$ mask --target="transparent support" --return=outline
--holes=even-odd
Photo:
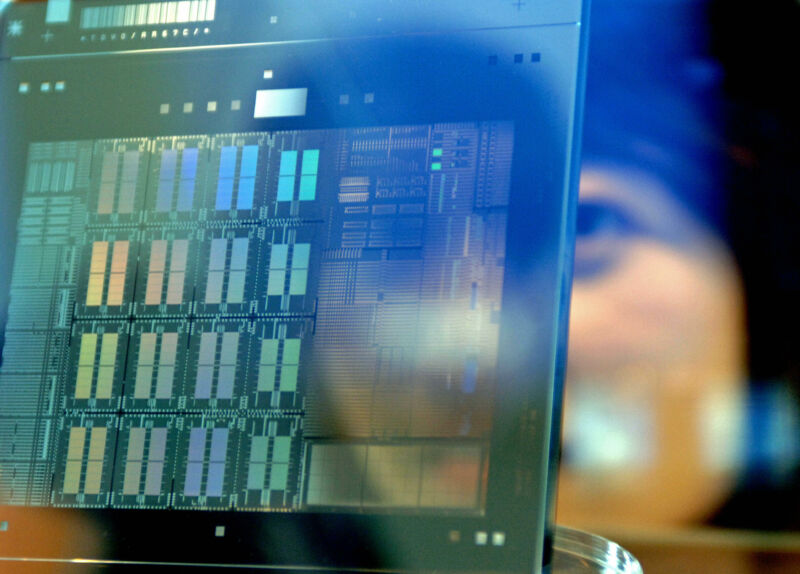
[[[641,566],[636,558],[618,544],[592,534],[557,525],[554,540],[554,559],[551,574],[644,574]]]

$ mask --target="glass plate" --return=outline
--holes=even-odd
[[[643,574],[641,566],[636,558],[618,544],[592,534],[557,525],[554,540],[554,558],[552,574]]]

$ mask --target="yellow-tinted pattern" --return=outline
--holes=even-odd
[[[185,278],[186,264],[188,252],[188,240],[174,240],[172,247],[169,281],[167,291],[167,304],[178,304],[182,303]]]
[[[90,267],[90,273],[86,301],[86,305],[91,306],[98,306],[102,304],[105,278],[105,270],[107,261],[109,244],[103,241],[93,243]]]
[[[130,430],[127,457],[127,461],[124,478],[123,489],[123,494],[128,495],[135,495],[139,494],[141,481],[142,461],[144,457],[144,451],[146,428],[133,428]]]
[[[63,492],[66,494],[77,494],[79,491],[83,453],[86,433],[86,429],[81,427],[75,427],[70,429],[67,457],[65,472]]]
[[[129,246],[129,241],[117,241],[114,244],[106,305],[117,306],[123,304],[125,273],[127,265]]]
[[[161,303],[161,299],[164,277],[164,272],[166,264],[167,244],[168,242],[164,240],[157,240],[152,242],[146,291],[145,303],[149,305],[157,305]]]
[[[81,337],[81,343],[75,393],[75,399],[88,399],[92,397],[92,389],[95,378],[95,370],[98,335],[93,333],[84,333]],[[102,334],[99,363],[97,367],[97,386],[93,397],[100,399],[110,399],[112,394],[114,371],[119,339],[119,335],[115,333]]]
[[[115,362],[117,352],[119,336],[115,333],[108,333],[103,335],[101,349],[96,392],[95,396],[99,399],[111,399]]]
[[[86,469],[86,473],[84,489],[84,494],[100,494],[103,461],[107,435],[107,429],[104,427],[96,427],[91,430],[91,434],[89,448],[89,456]]]
[[[154,370],[157,333],[142,333],[140,341],[136,379],[134,391],[134,398],[141,399],[150,398],[152,382]]]
[[[104,298],[105,280],[110,242],[101,241],[93,243],[88,287],[86,301],[86,306],[99,306],[103,304]],[[111,260],[111,267],[108,282],[108,289],[105,299],[105,304],[115,306],[123,304],[125,278],[129,252],[129,241],[115,241],[113,245]]]
[[[93,333],[84,333],[81,338],[81,343],[79,355],[79,361],[75,394],[75,399],[88,399],[91,394],[91,389],[93,381],[95,359],[97,343],[97,335]]]

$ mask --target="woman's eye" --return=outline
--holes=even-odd
[[[608,203],[593,201],[595,202],[581,202],[578,207],[576,231],[576,247],[574,273],[575,278],[581,280],[594,279],[611,271],[624,255],[625,240],[643,232],[621,207]]]
[[[584,240],[615,237],[630,235],[636,231],[636,227],[633,221],[618,207],[608,203],[592,202],[582,202],[578,205],[576,230],[577,240]]]

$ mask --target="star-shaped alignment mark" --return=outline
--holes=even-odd
[[[22,20],[14,20],[9,23],[8,28],[8,35],[12,37],[20,37],[24,30],[24,26]]]

